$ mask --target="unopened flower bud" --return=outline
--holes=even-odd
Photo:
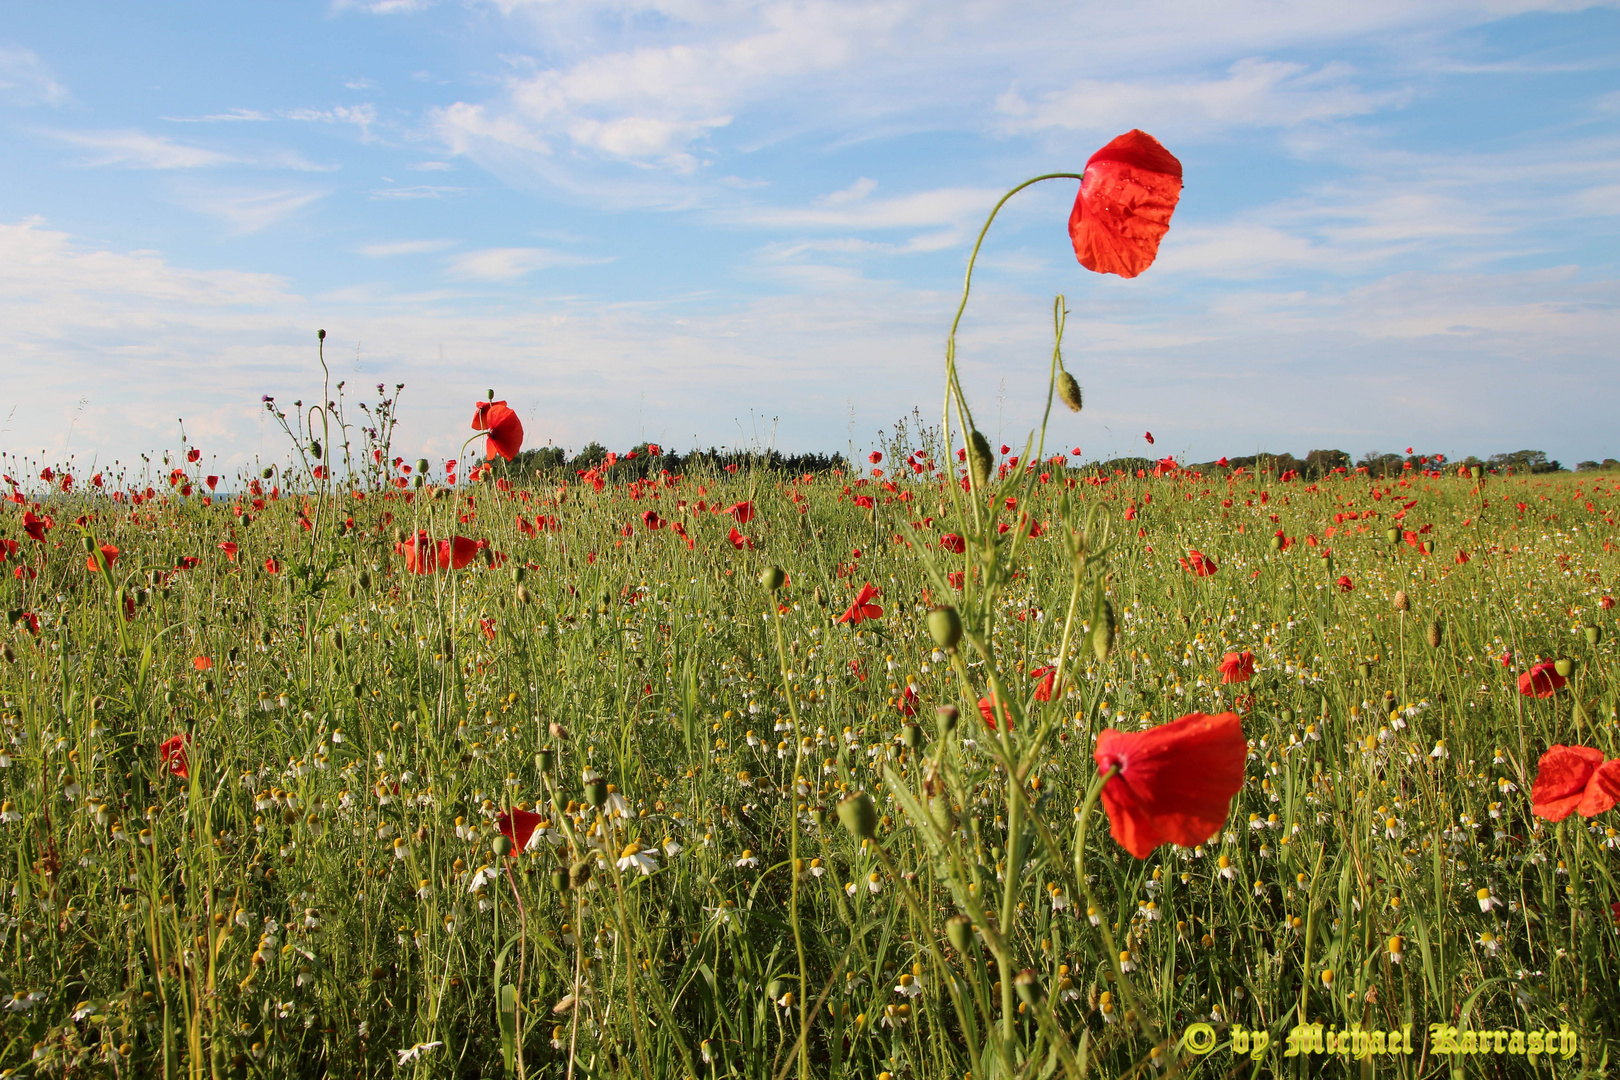
[[[762,571],[759,578],[761,584],[768,592],[774,592],[782,588],[786,580],[786,573],[781,567],[773,565]]]
[[[857,792],[839,801],[837,808],[838,816],[847,830],[858,839],[875,839],[878,818],[876,808],[871,799],[865,792]]]
[[[941,606],[930,610],[927,619],[927,624],[930,635],[940,648],[950,650],[957,646],[962,636],[962,622],[959,614],[953,607]]]
[[[1077,381],[1067,370],[1060,370],[1057,377],[1056,389],[1059,397],[1072,412],[1079,412],[1082,408],[1082,396],[1080,387]]]
[[[1426,641],[1431,648],[1438,648],[1442,641],[1442,629],[1441,624],[1437,621],[1431,621],[1426,628]]]
[[[949,918],[946,923],[946,935],[951,945],[958,953],[967,954],[972,944],[972,925],[971,920],[967,915],[958,913]]]
[[[1404,590],[1398,590],[1395,594],[1392,602],[1394,610],[1404,613],[1410,610],[1410,602],[1408,596]]]

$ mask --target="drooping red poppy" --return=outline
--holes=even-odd
[[[189,778],[189,767],[187,753],[187,746],[190,741],[190,734],[182,733],[171,737],[161,744],[159,750],[160,765],[165,766],[171,774],[184,778]]]
[[[38,516],[31,510],[25,510],[23,526],[26,534],[37,541],[43,543],[45,538],[45,531],[53,527],[53,523],[49,517]]]
[[[1347,575],[1341,575],[1336,581],[1336,587],[1341,591],[1347,593],[1353,591],[1354,586],[1351,578]]]
[[[1541,756],[1532,790],[1532,808],[1535,815],[1554,822],[1561,821],[1581,806],[1587,795],[1588,788],[1604,759],[1603,751],[1589,747],[1554,744]]]
[[[1100,775],[1117,768],[1117,773],[1105,782],[1101,795],[1114,839],[1137,859],[1144,859],[1164,842],[1192,848],[1216,835],[1228,817],[1230,801],[1242,787],[1247,747],[1238,714],[1229,712],[1213,716],[1196,712],[1143,732],[1124,733],[1112,728],[1100,733],[1094,754]]]
[[[1152,445],[1156,442],[1150,430],[1143,435],[1149,445]]]
[[[1226,653],[1219,667],[1223,684],[1236,683],[1249,681],[1255,673],[1255,663],[1253,653],[1245,649],[1243,652],[1230,652]]]
[[[487,431],[486,456],[491,459],[498,455],[509,461],[513,459],[521,449],[523,438],[523,430],[519,416],[502,401],[478,401],[471,427],[476,431]]]
[[[867,619],[874,619],[882,616],[883,610],[879,605],[871,602],[879,593],[878,588],[867,582],[850,606],[836,621],[840,623],[858,624]]]
[[[1189,549],[1187,556],[1180,559],[1180,563],[1183,569],[1201,577],[1213,575],[1219,568],[1212,558],[1195,549]]]
[[[234,542],[226,541],[218,545],[219,549],[224,552],[227,558],[232,561],[236,561],[239,548]]]
[[[513,855],[527,849],[535,830],[543,819],[541,814],[514,808],[509,814],[505,812],[498,814],[496,819],[499,832],[513,841]]]
[[[1550,697],[1566,684],[1566,679],[1556,673],[1553,662],[1549,661],[1542,661],[1535,664],[1527,671],[1521,674],[1518,680],[1518,690],[1521,695],[1542,698]]]
[[[205,477],[205,483],[209,490],[211,491],[215,490],[220,479],[219,475],[209,475]]]
[[[1035,701],[1049,702],[1052,698],[1056,668],[1048,665],[1035,668],[1028,673],[1031,679],[1036,679],[1040,680],[1035,693]]]
[[[945,534],[940,537],[940,547],[949,552],[957,554],[964,553],[966,548],[965,538],[957,534]]]
[[[109,568],[113,565],[120,553],[120,549],[110,544],[102,544],[99,550]],[[99,572],[101,568],[95,556],[87,556],[86,562],[87,570],[92,573]]]

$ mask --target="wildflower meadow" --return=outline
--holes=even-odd
[[[1067,308],[1055,299],[1047,420],[1020,445],[995,446],[979,431],[947,337],[942,412],[896,423],[870,453],[794,471],[764,454],[678,456],[652,444],[567,462],[526,454],[519,417],[494,393],[469,406],[468,446],[456,461],[406,461],[394,452],[398,385],[363,403],[315,366],[309,401],[263,403],[288,440],[285,462],[214,475],[207,446],[183,445],[135,470],[8,457],[0,542],[7,602],[0,687],[0,1075],[67,1077],[987,1078],[1228,1076],[1613,1076],[1620,1025],[1620,774],[1613,599],[1620,562],[1620,472],[1518,472],[1412,452],[1383,466],[1084,462],[1057,440],[1085,401],[1062,356]],[[1130,278],[1149,269],[1180,195],[1181,164],[1152,137],[1131,131],[1059,181],[1080,186],[1068,227],[1083,268]]]

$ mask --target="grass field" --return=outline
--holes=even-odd
[[[176,459],[159,474],[29,482],[6,514],[8,605],[0,760],[4,1075],[101,1076],[876,1077],[1246,1075],[1252,1068],[1286,1074],[1610,1076],[1620,1016],[1616,811],[1550,823],[1530,813],[1537,760],[1552,743],[1583,744],[1615,757],[1616,476],[1333,475],[1313,483],[1247,474],[1096,475],[1055,462],[997,467],[969,494],[938,476],[946,450],[934,443],[886,445],[885,476],[696,470],[624,481],[634,462],[513,486],[490,478],[398,488],[376,468],[363,496],[288,472],[207,486],[202,465]],[[1114,840],[1096,792],[1096,736],[1229,709],[1240,713],[1248,760],[1227,824],[1204,844],[1131,857]],[[1363,1063],[1281,1054],[1302,1018],[1338,1029],[1412,1030],[1413,1049]],[[1442,1055],[1428,1028],[1574,1032],[1574,1053]],[[419,529],[432,540],[465,537],[466,567],[411,574],[397,544]],[[1519,693],[1516,680],[1539,658],[1572,661],[1568,683],[1543,699]],[[927,613],[949,603],[967,628],[958,650],[940,648]],[[1223,685],[1222,658],[1252,652],[1253,678]],[[977,700],[995,691],[1013,730],[986,725]]]

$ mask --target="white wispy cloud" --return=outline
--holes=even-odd
[[[438,199],[463,193],[467,189],[460,187],[436,185],[414,185],[394,188],[375,189],[369,193],[369,198],[376,200],[405,200]]]
[[[484,249],[463,254],[452,259],[447,266],[447,273],[454,278],[495,282],[516,280],[536,271],[562,266],[577,266],[598,264],[611,261],[605,258],[584,256],[543,248],[518,247]]]
[[[362,255],[372,258],[383,258],[404,255],[435,253],[457,245],[457,241],[445,239],[426,240],[385,242],[366,245],[358,249]]]
[[[55,76],[48,65],[32,51],[21,47],[0,45],[0,101],[18,105],[46,104],[59,105],[69,97],[67,89]]]
[[[95,166],[120,165],[134,168],[155,169],[189,169],[233,164],[239,161],[234,155],[211,149],[179,143],[165,137],[152,135],[138,130],[129,129],[117,131],[53,131],[49,133],[52,138],[90,152],[83,164]]]
[[[193,189],[186,194],[186,204],[199,212],[225,220],[235,234],[253,233],[279,223],[306,207],[331,194],[330,190],[288,189],[262,190],[227,188],[223,189]]]

